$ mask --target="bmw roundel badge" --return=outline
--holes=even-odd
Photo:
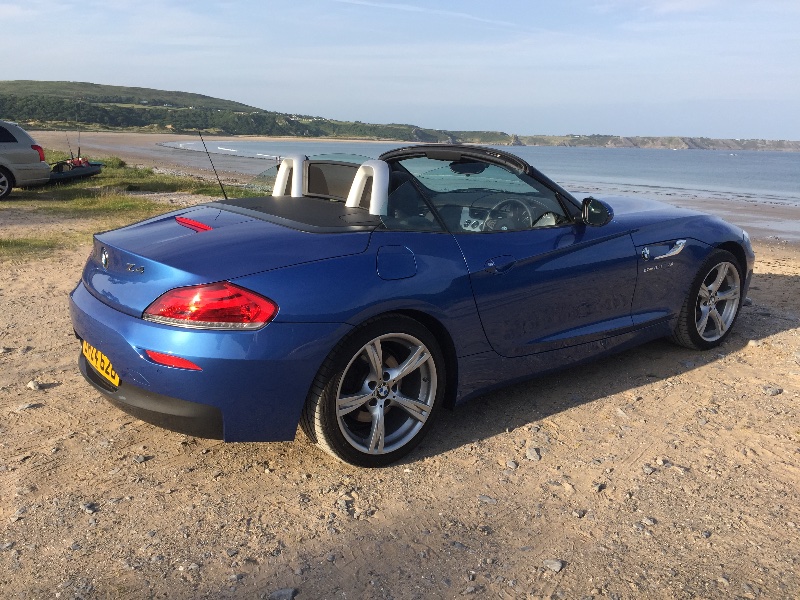
[[[107,269],[108,267],[109,256],[107,250],[104,248],[102,248],[101,253],[101,263],[104,269]]]

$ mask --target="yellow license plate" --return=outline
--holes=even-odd
[[[85,341],[82,342],[82,353],[90,364],[94,367],[96,371],[114,385],[119,386],[120,382],[120,378],[114,369],[108,357]]]

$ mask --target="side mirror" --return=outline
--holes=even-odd
[[[596,227],[604,226],[612,220],[614,215],[613,210],[609,205],[602,201],[591,197],[586,197],[582,203],[582,220],[586,225]]]

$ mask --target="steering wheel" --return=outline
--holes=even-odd
[[[533,225],[533,218],[529,207],[523,201],[516,199],[504,199],[497,203],[489,211],[482,225],[482,230],[487,231],[491,231],[496,229],[503,230],[513,229],[514,230],[531,228]],[[508,222],[511,227],[501,224],[500,228],[496,227],[498,211],[504,211],[503,220]]]
[[[548,211],[543,214],[533,223],[533,227],[545,227],[557,225],[559,222],[559,217],[555,212]]]

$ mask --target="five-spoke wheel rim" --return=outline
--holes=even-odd
[[[738,269],[731,262],[721,262],[711,269],[706,276],[700,286],[695,309],[695,323],[698,334],[707,342],[714,342],[724,336],[732,324],[738,311],[741,287]]]
[[[349,362],[339,383],[336,398],[336,414],[339,427],[346,440],[359,451],[369,454],[385,454],[401,448],[415,437],[430,416],[436,396],[438,382],[435,363],[430,351],[420,340],[410,334],[390,333],[375,338],[363,346]]]

